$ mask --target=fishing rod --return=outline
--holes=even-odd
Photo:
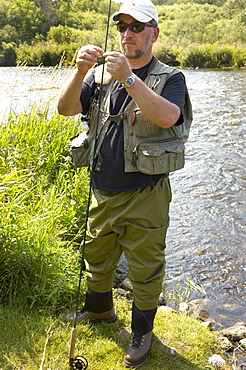
[[[71,369],[78,370],[83,370],[87,369],[88,365],[87,359],[83,356],[78,356],[74,357],[75,347],[76,342],[77,318],[79,306],[79,299],[81,287],[81,284],[83,273],[86,269],[84,258],[84,253],[86,238],[89,210],[91,200],[92,188],[92,177],[94,170],[95,164],[96,144],[94,150],[92,166],[90,173],[89,189],[87,203],[86,217],[83,236],[83,240],[80,245],[82,248],[81,253],[80,270],[76,301],[76,308],[75,312],[74,321],[70,342],[69,357],[69,365]],[[96,132],[95,137],[97,137],[97,134],[100,116],[100,108],[102,97],[102,91],[104,72],[105,65],[103,56],[98,58],[98,63],[102,64],[102,74],[101,79],[99,96],[98,105],[98,113],[96,127]],[[106,52],[107,48],[109,30],[109,26],[111,9],[111,4],[112,0],[109,0],[108,12],[107,21],[105,41],[104,52]]]

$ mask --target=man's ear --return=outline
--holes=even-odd
[[[160,30],[159,27],[155,27],[154,30],[152,41],[154,43],[158,38]]]

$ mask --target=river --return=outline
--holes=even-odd
[[[224,327],[240,321],[246,321],[246,201],[245,189],[246,181],[245,161],[246,105],[245,89],[246,85],[246,70],[208,70],[184,70],[193,106],[194,116],[190,137],[186,145],[186,163],[185,168],[170,175],[173,197],[170,214],[170,226],[167,238],[166,261],[166,277],[168,289],[180,283],[186,289],[188,278],[205,289],[208,309],[212,317]],[[72,70],[65,69],[20,67],[6,68],[1,67],[0,72],[0,122],[6,122],[9,113],[15,114],[35,105],[39,111],[45,110],[49,105],[51,113],[54,111],[57,94],[61,85]],[[195,293],[194,298],[202,297],[202,293]]]

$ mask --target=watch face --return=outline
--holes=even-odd
[[[134,80],[135,79],[131,76],[129,76],[126,80],[126,84],[131,85],[133,84]]]
[[[130,77],[126,78],[124,86],[127,87],[129,87],[133,85],[135,81],[135,77],[134,75],[132,76],[133,75],[129,76]]]

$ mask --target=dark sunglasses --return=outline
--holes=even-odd
[[[131,32],[135,33],[139,33],[143,31],[145,27],[146,26],[150,27],[154,27],[155,29],[155,26],[151,24],[147,23],[135,22],[128,24],[129,23],[119,22],[116,25],[118,31],[122,33],[123,33],[129,28]]]

